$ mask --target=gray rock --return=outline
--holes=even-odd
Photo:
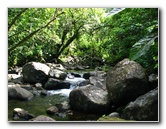
[[[53,106],[51,107],[46,110],[47,114],[53,115],[58,112],[58,108],[55,106]]]
[[[17,120],[26,121],[35,117],[34,116],[33,114],[29,114],[28,111],[25,110],[21,108],[15,108],[13,111],[13,119],[19,121]]]
[[[110,102],[108,98],[108,93],[105,91],[99,88],[92,85],[89,85],[75,89],[70,92],[69,98],[71,107],[75,109],[83,112],[96,113],[103,113],[107,112],[110,108]]]
[[[8,70],[8,74],[17,74],[17,75],[21,74],[22,70],[22,67],[17,67],[17,66],[13,68],[11,68]]]
[[[74,79],[74,75],[68,74],[67,73],[67,77],[70,79]]]
[[[17,87],[25,89],[29,91],[33,90],[33,87],[32,89],[33,85],[25,84],[18,84],[12,83],[8,83],[8,87]]]
[[[60,81],[57,79],[51,78],[50,77],[46,83],[45,82],[44,88],[48,90],[53,90],[58,88],[55,87],[59,87]]]
[[[123,118],[130,120],[147,121],[158,121],[159,117],[158,119],[158,88],[157,88],[153,90],[152,90],[145,94],[139,97],[134,101],[129,103],[125,108],[122,117],[123,115]]]
[[[65,110],[69,110],[71,108],[69,102],[65,101],[61,103],[62,105],[62,109]]]
[[[156,88],[157,86],[158,88],[158,75],[154,74],[150,74],[152,75],[149,75],[148,82],[149,80],[149,89],[151,90]]]
[[[14,120],[25,119],[26,119],[27,115],[28,115],[28,111],[23,110],[25,109],[19,108],[15,108],[13,111],[13,116]]]
[[[70,109],[71,108],[69,102],[65,101],[59,104],[56,104],[56,106],[60,112],[64,112]]]
[[[65,113],[55,113],[56,116],[64,118],[68,115]]]
[[[70,88],[70,83],[68,82],[61,82],[60,80],[52,78],[51,79],[50,77],[44,86],[45,89],[50,90],[62,89],[66,89]]]
[[[46,90],[42,90],[40,94],[44,96],[47,96],[48,94]]]
[[[64,80],[67,76],[67,73],[60,70],[54,69],[49,71],[49,75],[52,79],[53,78]]]
[[[21,87],[21,85],[20,84],[10,83],[9,81],[8,85],[8,89],[10,87]]]
[[[32,90],[31,93],[35,96],[40,96],[41,95],[41,91],[37,90]]]
[[[52,118],[44,115],[39,115],[41,116],[37,116],[36,118],[29,120],[32,121],[56,121]]]
[[[117,112],[113,112],[107,116],[111,117],[119,117],[119,113]]]
[[[106,84],[107,90],[108,88],[108,93],[112,102],[117,105],[122,105],[126,104],[131,101],[134,100],[141,95],[146,93],[148,91],[147,78],[145,71],[142,67],[140,67],[142,66],[134,61],[130,61],[129,59],[125,59],[121,61],[112,69],[112,70],[107,73]]]
[[[77,84],[79,87],[88,85],[90,83],[89,80],[82,80],[84,81],[79,81]]]
[[[20,85],[20,87],[25,89],[29,91],[33,90],[32,86],[33,87],[32,85]]]
[[[103,89],[105,90],[106,88],[105,81],[105,77],[99,76],[91,76],[89,79],[91,84],[93,84],[93,85]]]
[[[11,99],[15,99],[26,100],[30,100],[33,96],[33,94],[27,90],[19,87],[8,87],[8,98]]]
[[[96,72],[85,72],[87,73],[83,73],[83,77],[84,79],[88,79],[92,76],[96,76]]]
[[[46,65],[41,63],[35,62],[30,62],[28,63],[23,66],[23,78],[25,82],[36,84],[34,83],[44,83],[46,82],[48,78],[48,74],[50,70],[50,68]]]
[[[106,72],[102,71],[96,71],[96,76],[101,77],[106,77],[107,76]]]
[[[8,74],[8,82],[12,82],[18,84],[23,84],[24,82],[23,77],[21,75],[13,74]]]
[[[36,83],[35,86],[36,89],[39,90],[43,90],[42,86],[44,86],[40,83]]]
[[[95,82],[101,81],[99,82],[104,82],[104,78],[103,77],[91,76],[89,79],[91,84],[95,85],[97,83]]]
[[[63,66],[62,64],[57,64],[51,63],[47,63],[45,64],[51,68],[49,69],[57,69],[62,71],[66,70]]]
[[[71,72],[71,76],[72,75],[75,77],[81,77],[81,74],[75,72]]]

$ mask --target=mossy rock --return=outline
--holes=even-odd
[[[101,117],[96,121],[116,121],[121,122],[119,121],[124,122],[131,122],[135,120],[130,121],[132,120],[126,120],[121,118],[115,117],[103,116],[105,117]]]

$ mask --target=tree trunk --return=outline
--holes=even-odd
[[[59,49],[59,50],[54,57],[54,59],[58,59],[59,57],[68,46],[78,37],[80,28],[83,26],[81,25],[75,32],[73,36],[71,37],[70,38],[70,39],[66,41],[66,43],[63,42]]]

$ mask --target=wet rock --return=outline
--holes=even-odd
[[[48,96],[46,95],[48,94],[46,90],[42,90],[40,94],[44,96]]]
[[[129,120],[146,121],[158,121],[158,88],[157,88],[153,90],[152,90],[145,94],[137,98],[135,101],[131,102],[124,108],[122,116],[124,116],[122,117]]]
[[[90,75],[91,77],[90,73],[84,73],[83,76],[83,78],[88,79],[89,79]]]
[[[70,74],[67,74],[67,77],[70,79],[74,79],[74,75]]]
[[[106,84],[107,90],[108,88],[108,93],[112,102],[117,105],[122,105],[126,104],[131,101],[134,100],[141,95],[146,93],[148,90],[148,85],[147,77],[145,71],[141,66],[141,65],[135,62],[136,61],[131,61],[128,59],[123,59],[125,60],[120,61],[112,70],[107,73]]]
[[[59,89],[69,89],[71,84],[69,82],[65,81],[61,82],[60,82],[58,90]]]
[[[88,85],[89,84],[90,84],[89,80],[82,80],[84,81],[79,81],[77,84],[79,87]]]
[[[66,89],[70,88],[70,83],[68,82],[61,82],[60,80],[52,78],[49,78],[45,85],[44,86],[45,89],[49,90],[62,89]]]
[[[53,90],[58,88],[55,87],[58,87],[60,83],[61,82],[57,79],[51,78],[50,77],[46,83],[45,82],[44,88],[48,90]]]
[[[81,77],[81,75],[80,74],[75,72],[71,72],[71,76],[72,75],[75,77]]]
[[[105,91],[99,88],[92,85],[89,85],[75,89],[71,91],[69,96],[70,104],[72,108],[77,110],[79,111],[93,113],[103,113],[107,112],[110,108],[110,102],[108,98],[108,94],[107,91]]]
[[[85,80],[85,79],[80,77],[76,77],[72,79],[66,78],[65,81],[66,82],[70,83],[70,85],[77,86],[82,82],[86,81]]]
[[[88,79],[92,76],[96,76],[96,73],[94,72],[86,72],[88,73],[83,73],[83,78]]]
[[[23,78],[25,82],[34,84],[37,83],[44,83],[46,82],[48,78],[48,74],[50,70],[50,69],[47,65],[37,62],[28,62],[30,63],[26,63],[23,67]]]
[[[8,87],[8,98],[11,99],[15,99],[26,100],[30,100],[33,96],[33,94],[27,90],[19,87]]]

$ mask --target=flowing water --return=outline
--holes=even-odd
[[[54,90],[50,90],[48,91],[49,95],[47,96],[34,96],[31,100],[27,101],[15,100],[8,100],[8,121],[14,121],[13,118],[13,109],[16,108],[21,108],[27,111],[29,112],[27,113],[33,114],[35,117],[39,115],[44,115],[49,116],[57,121],[66,121],[81,120],[96,119],[96,116],[87,114],[83,114],[81,113],[75,112],[76,116],[76,118],[65,116],[64,114],[58,115],[48,115],[46,112],[46,111],[49,107],[54,106],[57,104],[59,104],[65,101],[69,101],[69,98],[68,98],[71,91],[77,87],[78,82],[84,81],[85,79],[81,77],[76,77],[73,79],[66,78],[65,82],[66,81],[67,81],[71,83],[70,89],[64,89]]]

